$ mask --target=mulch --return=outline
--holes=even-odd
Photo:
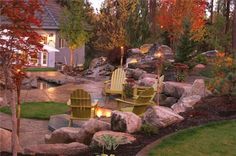
[[[144,134],[138,133],[134,134],[134,138],[135,136],[137,140],[135,143],[126,145],[120,146],[114,151],[110,152],[118,156],[134,156],[147,145],[167,135],[183,129],[186,129],[190,127],[198,126],[206,124],[215,121],[229,120],[236,119],[236,97],[234,97],[230,100],[229,101],[230,98],[226,96],[222,96],[218,97],[213,96],[211,97],[207,97],[203,99],[195,105],[195,108],[184,113],[179,114],[185,118],[185,120],[181,122],[159,130],[157,135],[148,136],[142,135]],[[101,149],[93,149],[90,155],[96,155],[93,153],[101,153]],[[110,153],[107,150],[106,153]]]
[[[159,129],[158,134],[150,136],[145,135],[141,133],[136,133],[132,135],[136,137],[137,141],[132,144],[124,145],[119,146],[115,151],[105,151],[105,153],[109,154],[111,153],[116,155],[117,156],[134,156],[147,145],[165,136],[180,130],[202,125],[215,121],[229,120],[236,119],[236,97],[229,98],[228,96],[210,96],[212,97],[208,97],[204,98],[199,102],[195,105],[194,109],[188,110],[187,112],[179,114],[185,118],[182,122],[174,124],[168,127]],[[88,152],[83,154],[80,155],[82,156],[95,156],[98,154],[102,153],[102,149],[101,148],[97,148],[95,149],[91,149],[89,153]],[[3,156],[5,155],[2,152]],[[1,153],[0,154],[2,156]]]

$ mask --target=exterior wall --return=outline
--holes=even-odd
[[[55,48],[56,46],[56,36],[57,32],[54,30],[37,30],[38,33],[43,36],[47,37],[47,42],[43,44],[46,44],[50,46]],[[48,52],[47,67],[55,67],[55,52]],[[41,54],[37,57],[39,58],[38,63],[39,67],[41,65],[42,59],[41,61],[42,57],[42,54]]]
[[[48,67],[55,67],[55,53],[59,53],[57,52],[49,52],[48,55]]]
[[[61,63],[69,65],[70,63],[70,51],[68,47],[66,47],[60,48],[59,45],[59,36],[60,36],[59,32],[57,32],[56,37],[56,46],[55,48],[61,51],[58,53],[56,53],[55,58],[55,62],[57,63]],[[80,64],[84,64],[85,60],[85,46],[82,46],[82,47],[75,50],[74,55],[74,62],[76,65]]]
[[[47,41],[47,43],[46,44],[50,46],[55,48],[56,46],[56,37],[57,33],[56,30],[37,30],[37,31],[40,35],[45,36],[48,38]]]
[[[56,53],[55,62],[60,63],[66,64],[70,64],[70,53],[69,48],[59,48],[60,52],[58,53]],[[79,64],[84,64],[85,58],[84,60],[85,56],[85,50],[84,46],[80,48],[75,50],[74,55],[74,64],[78,65]]]
[[[59,31],[55,30],[37,30],[37,32],[43,36],[45,36],[48,38],[46,44],[59,50],[61,52],[49,52],[48,57],[48,67],[55,67],[55,63],[59,63],[68,64],[70,63],[70,52],[68,47],[59,48]],[[85,46],[82,46],[82,47],[75,50],[74,55],[74,62],[76,65],[80,64],[84,64],[85,60]],[[40,67],[42,57],[40,54],[38,58],[39,58],[38,64]]]

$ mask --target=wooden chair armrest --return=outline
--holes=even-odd
[[[91,106],[93,105],[89,106],[80,106],[72,105],[68,105],[72,108],[96,108],[97,106],[98,105]]]
[[[108,80],[104,81],[104,84],[110,83],[111,81],[112,80]]]
[[[123,103],[133,105],[137,105],[133,102],[127,101],[120,99],[116,98],[115,100],[119,103]]]

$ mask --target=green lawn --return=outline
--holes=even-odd
[[[48,102],[29,102],[27,103],[23,103],[21,107],[21,117],[26,118],[37,119],[41,119],[45,120],[49,119],[51,115],[62,114],[66,113],[67,112],[69,108],[66,104],[62,103]],[[4,112],[5,113],[10,114],[11,112],[9,108],[10,107],[2,107],[1,109],[0,107],[0,112]]]
[[[178,133],[163,140],[162,142],[149,152],[149,156],[236,156],[236,120],[232,121],[228,121],[220,122],[209,124],[205,126],[185,130]]]
[[[28,68],[26,69],[25,70],[25,71],[30,72],[45,72],[52,71],[56,71],[56,69],[54,68]]]

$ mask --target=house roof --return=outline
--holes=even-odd
[[[39,28],[35,26],[31,26],[34,28],[41,29],[50,29],[55,30],[59,29],[59,27],[60,13],[61,13],[63,8],[55,1],[57,0],[49,0],[45,2],[44,4],[42,0],[40,0],[42,5],[43,13],[38,13],[36,16],[42,20],[41,23],[41,27]],[[3,23],[7,23],[9,22],[6,17],[0,16],[0,22]]]
[[[62,8],[57,2],[56,4],[56,0],[48,0],[44,5],[42,2],[43,8],[43,13],[40,13],[39,15],[42,21],[41,24],[41,28],[44,29],[59,29],[59,27],[60,13],[62,12]]]

